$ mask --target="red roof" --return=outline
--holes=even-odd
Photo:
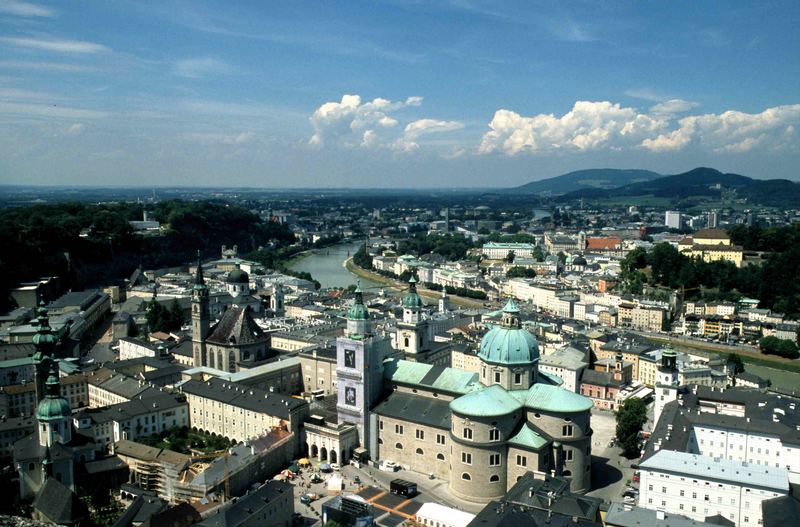
[[[621,244],[622,240],[616,237],[598,237],[594,238],[587,238],[587,250],[609,250],[617,248]]]

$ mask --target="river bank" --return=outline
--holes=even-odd
[[[373,282],[378,282],[391,289],[399,292],[403,291],[407,288],[407,284],[364,269],[358,266],[353,262],[351,256],[344,261],[343,265],[350,273]],[[484,308],[483,301],[465,298],[454,295],[449,295],[451,304],[462,307],[477,309]],[[420,296],[429,300],[436,301],[441,297],[441,292],[435,291],[418,286],[417,290]]]

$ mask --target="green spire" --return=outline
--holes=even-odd
[[[194,288],[197,289],[202,289],[206,288],[203,274],[200,249],[197,252],[197,271],[196,269]]]
[[[360,281],[358,281],[354,292],[355,296],[353,305],[349,309],[347,317],[350,320],[365,320],[369,318],[369,311],[363,303],[363,295],[360,286]]]
[[[44,360],[45,356],[52,356],[54,350],[58,342],[57,338],[52,332],[49,322],[48,312],[42,301],[37,311],[38,316],[37,319],[38,324],[37,331],[32,340],[37,350],[34,356],[34,361],[40,361]]]
[[[509,299],[504,307],[502,311],[505,313],[519,313],[519,309],[516,303],[513,298],[509,298]]]

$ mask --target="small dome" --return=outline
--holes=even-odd
[[[416,280],[413,275],[409,280],[409,289],[408,293],[404,297],[402,302],[403,308],[420,309],[424,306],[423,305],[422,300],[416,290]]]
[[[369,313],[367,307],[363,303],[363,297],[359,286],[355,291],[355,297],[354,302],[348,311],[347,318],[350,320],[365,320],[369,319]]]
[[[579,255],[572,260],[572,264],[578,266],[586,266],[587,264],[587,260],[581,255]]]
[[[237,268],[231,271],[228,275],[226,281],[230,284],[249,284],[249,274],[237,267]]]
[[[47,421],[71,418],[71,410],[68,401],[62,397],[56,398],[46,398],[41,401],[37,409],[36,418],[41,421]]]

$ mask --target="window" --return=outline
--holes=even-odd
[[[517,466],[524,467],[528,466],[527,465],[527,460],[526,456],[518,455],[516,457],[516,462]]]
[[[517,385],[521,384],[522,380],[522,374],[520,373],[515,373],[514,376],[514,384],[518,384]]]
[[[489,440],[492,441],[499,441],[500,439],[500,433],[499,429],[495,428],[489,430]]]
[[[463,430],[463,437],[466,439],[470,439],[470,441],[473,437],[473,433],[472,429],[468,428],[465,427]]]
[[[500,383],[501,381],[501,373],[499,372],[495,372],[494,377],[495,384],[496,383]]]
[[[436,439],[436,443],[440,445],[444,445],[445,443],[445,435],[441,434],[437,434]]]
[[[395,444],[395,448],[399,450],[402,450],[403,448],[402,444],[398,442],[398,443]]]
[[[500,454],[490,454],[489,459],[489,466],[500,466],[501,464],[501,458]]]
[[[679,504],[679,509],[682,510],[684,510],[684,504],[682,503]]]
[[[682,489],[681,488],[679,496],[680,495],[682,498],[684,495],[684,490]]]
[[[424,440],[424,430],[418,429],[414,432],[416,432],[416,439],[420,440]]]
[[[381,419],[379,422],[379,429],[382,430],[384,429],[384,423]]]
[[[571,437],[573,434],[573,425],[564,425],[562,428],[562,435],[566,437]]]
[[[498,482],[499,480],[499,476],[497,475],[492,475],[489,481],[492,482]]]
[[[423,455],[424,453],[422,449],[421,448],[417,448],[415,452],[418,455]]]
[[[666,493],[667,491],[666,487],[662,487],[661,489],[662,493]]]
[[[440,453],[438,453],[436,457],[437,461],[438,460],[444,461],[445,459],[445,458],[444,454]]]
[[[463,452],[462,451],[461,460],[463,464],[468,464],[468,465],[472,463],[472,457],[471,453]]]
[[[573,450],[569,449],[565,450],[565,460],[568,461],[572,461],[573,459]]]
[[[403,435],[404,431],[404,429],[403,425],[396,424],[395,427],[395,433],[399,435]]]
[[[465,480],[470,481],[471,479],[471,477],[469,473],[462,473],[462,479]]]

